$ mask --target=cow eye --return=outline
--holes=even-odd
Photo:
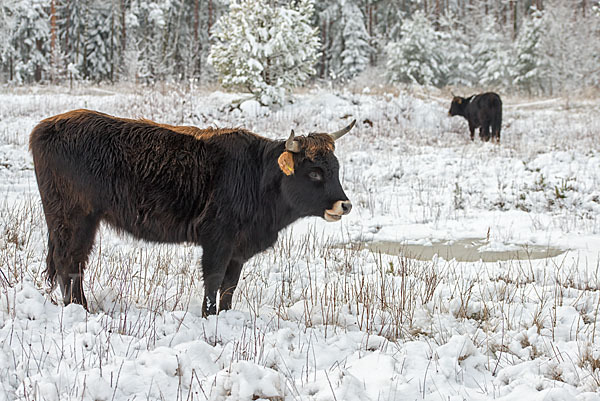
[[[323,179],[323,177],[321,173],[317,171],[313,170],[308,173],[308,175],[309,179],[313,181],[322,181]]]

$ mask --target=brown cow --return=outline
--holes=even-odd
[[[271,140],[241,129],[206,129],[158,124],[150,121],[119,118],[88,110],[77,110],[45,119],[36,126],[30,136],[30,146],[48,230],[47,278],[52,286],[58,281],[66,304],[73,302],[87,306],[82,285],[84,268],[101,220],[142,240],[166,243],[191,242],[203,246],[202,265],[205,291],[203,315],[215,314],[217,310],[217,292],[220,291],[219,310],[229,310],[243,264],[252,256],[273,245],[280,230],[303,216],[320,216],[329,221],[336,221],[351,211],[351,205],[339,182],[339,165],[334,153],[334,140],[349,131],[355,123],[333,134],[316,133],[295,137],[293,132],[287,140]]]

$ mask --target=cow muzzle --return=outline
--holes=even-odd
[[[349,214],[353,206],[349,200],[339,201],[335,202],[332,208],[325,210],[324,215],[324,219],[329,222],[333,222],[338,221],[342,218],[343,215]]]

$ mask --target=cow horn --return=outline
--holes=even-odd
[[[296,141],[294,139],[294,135],[295,135],[293,130],[291,130],[291,132],[290,136],[285,143],[285,149],[290,152],[297,153],[301,152],[300,151],[300,144]]]
[[[334,141],[338,139],[344,135],[352,129],[356,122],[356,120],[353,120],[348,126],[338,131],[329,134],[333,139]]]

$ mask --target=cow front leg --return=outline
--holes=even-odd
[[[220,288],[220,294],[219,311],[231,309],[232,304],[232,300],[233,294],[237,286],[241,272],[243,262],[238,260],[232,259],[229,264],[224,278],[222,284]]]
[[[474,141],[475,127],[473,124],[469,123],[470,138],[473,142]]]
[[[202,263],[204,286],[205,291],[202,310],[203,317],[217,314],[217,293],[223,282],[227,268],[231,260],[231,249],[222,247],[212,248],[207,247],[204,251],[202,258]]]

